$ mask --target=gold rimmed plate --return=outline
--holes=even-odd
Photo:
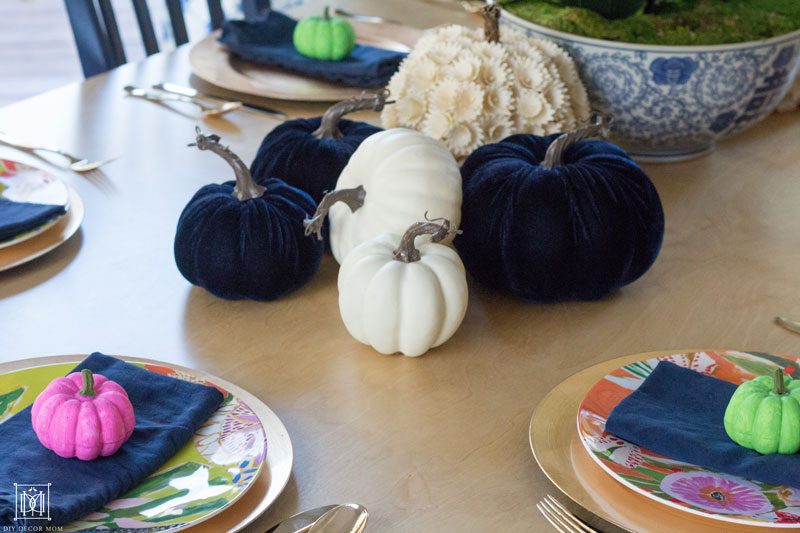
[[[227,48],[218,42],[219,30],[195,44],[190,51],[190,61],[194,75],[206,82],[240,94],[292,101],[323,102],[337,101],[359,95],[364,89],[351,87],[343,84],[316,79],[286,70],[245,61],[234,57]],[[407,53],[421,35],[423,30],[401,25],[388,23],[377,24],[352,21],[358,43]]]
[[[67,187],[69,199],[69,208],[65,215],[59,218],[39,233],[13,245],[0,249],[0,272],[19,266],[35,259],[55,249],[71,238],[78,230],[83,220],[84,214],[84,205],[78,193],[72,187]]]
[[[722,532],[751,531],[776,531],[770,527],[751,526],[715,520],[655,502],[646,496],[627,487],[609,475],[587,452],[579,435],[576,420],[580,406],[585,396],[596,383],[614,371],[626,365],[659,357],[667,357],[677,354],[707,352],[706,350],[673,350],[625,356],[594,365],[571,376],[552,389],[538,405],[532,417],[529,429],[529,442],[537,464],[554,485],[566,496],[607,523],[632,532],[664,530],[666,523],[671,531],[697,531]]]
[[[52,174],[46,170],[11,159],[5,158],[0,158],[0,199],[9,201],[63,206],[66,212],[70,206],[70,191],[67,185]],[[38,227],[24,232],[4,241],[0,242],[0,249],[16,245],[39,235],[50,229],[65,215],[61,215],[42,224]]]
[[[283,490],[290,476],[293,455],[291,442],[286,429],[276,415],[258,398],[229,382],[203,372],[167,363],[139,358],[119,357],[127,362],[155,373],[214,386],[223,392],[225,398],[222,405],[195,433],[191,441],[139,486],[80,520],[64,526],[64,531],[178,531],[191,527],[206,531],[238,531],[253,521],[265,511]],[[0,364],[0,423],[28,405],[52,378],[67,374],[84,356],[54,356]]]

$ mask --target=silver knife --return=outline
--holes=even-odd
[[[800,323],[783,317],[776,317],[775,320],[777,324],[792,332],[800,334]]]
[[[337,507],[337,505],[329,505],[320,507],[307,511],[302,512],[282,521],[268,529],[265,533],[306,533],[314,523],[322,516],[329,511]]]
[[[198,91],[196,89],[166,82],[160,82],[152,86],[154,89],[173,94],[178,95],[195,98],[205,98],[218,101],[225,101],[225,99],[205,94]],[[271,114],[284,120],[288,118],[284,112],[267,107],[253,104],[243,103],[242,107],[256,110]]]

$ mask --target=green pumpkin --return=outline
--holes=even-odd
[[[574,7],[579,7],[591,10],[608,19],[618,19],[630,17],[642,11],[648,0],[558,0],[558,3],[563,6]]]
[[[763,454],[777,453],[784,454],[793,454],[800,450],[800,380],[793,380],[784,374],[782,369],[777,368],[773,377],[760,376],[739,386],[734,393],[727,407],[724,417],[724,427],[729,437],[738,444]]]
[[[314,16],[305,18],[298,22],[293,33],[293,42],[297,51],[304,56],[327,61],[338,61],[348,57],[355,45],[355,33],[349,22],[342,18],[329,16],[329,8],[325,7],[323,16]]]

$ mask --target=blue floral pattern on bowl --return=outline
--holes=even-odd
[[[611,42],[567,34],[536,25],[503,11],[500,23],[522,31],[530,36],[552,40],[565,47],[575,60],[595,110],[613,115],[612,139],[640,160],[663,161],[686,159],[711,151],[716,140],[744,130],[768,115],[778,104],[791,86],[800,66],[800,30],[783,36],[764,41],[704,47],[653,46]]]

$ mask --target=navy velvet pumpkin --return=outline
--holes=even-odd
[[[288,121],[278,126],[263,139],[251,167],[251,171],[255,179],[260,183],[272,177],[277,177],[306,192],[318,203],[327,191],[335,189],[337,179],[352,155],[364,139],[382,129],[365,123],[342,119],[337,124],[342,134],[341,138],[318,138],[314,134],[320,127],[321,117],[308,119],[299,119]]]
[[[237,181],[206,185],[199,190],[183,210],[178,223],[174,246],[175,259],[179,270],[188,281],[205,289],[217,296],[228,299],[274,300],[306,284],[318,271],[323,251],[323,244],[315,238],[305,236],[303,222],[308,213],[313,213],[316,207],[309,195],[277,179],[264,180],[263,187],[257,186],[250,178],[245,165],[239,160],[238,168],[233,165],[237,173]],[[249,185],[243,181],[243,173],[250,181]]]
[[[558,136],[514,135],[499,143],[483,146],[471,154],[462,166],[463,194],[461,234],[454,242],[469,272],[481,282],[528,300],[540,302],[598,299],[640,277],[655,261],[663,241],[664,217],[658,193],[645,173],[622,149],[607,142],[582,140],[565,147],[560,163],[548,169],[541,165],[549,146]]]
[[[278,126],[265,136],[251,166],[252,176],[260,183],[272,177],[277,177],[306,192],[318,203],[327,191],[335,189],[338,177],[361,142],[369,136],[383,130],[370,124],[342,119],[343,115],[361,109],[382,110],[388,93],[381,92],[374,95],[366,95],[337,103],[328,110],[323,117],[291,120]]]

